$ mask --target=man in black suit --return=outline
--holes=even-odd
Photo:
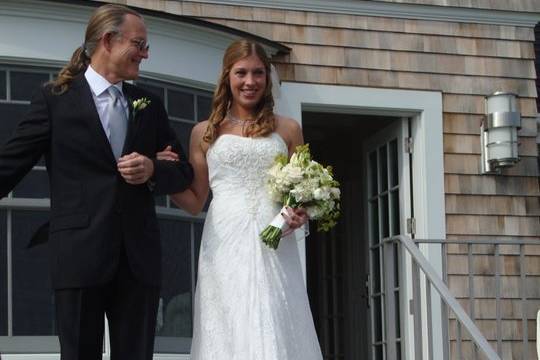
[[[104,313],[109,320],[112,360],[148,360],[152,358],[156,317],[161,276],[161,254],[158,225],[154,208],[153,194],[178,192],[188,188],[194,174],[169,124],[166,112],[159,98],[123,81],[137,79],[140,61],[148,57],[147,33],[143,18],[136,12],[123,6],[105,5],[97,9],[89,20],[83,45],[75,51],[69,64],[60,71],[58,79],[40,89],[33,98],[29,112],[18,125],[13,136],[0,150],[0,198],[7,195],[44,154],[50,180],[51,209],[48,242],[52,284],[55,290],[56,313],[62,360],[101,359],[103,345]],[[180,154],[180,161],[157,161],[154,154],[169,145]]]

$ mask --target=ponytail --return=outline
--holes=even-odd
[[[75,50],[68,64],[63,67],[59,73],[57,78],[52,82],[53,88],[53,93],[58,95],[62,94],[68,90],[69,86],[75,77],[86,70],[90,62],[90,58],[86,55],[86,50],[81,46]]]

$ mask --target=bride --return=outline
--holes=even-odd
[[[273,114],[274,103],[271,91],[270,62],[260,44],[241,39],[231,44],[224,54],[222,71],[216,88],[210,118],[193,127],[190,143],[190,161],[194,168],[195,176],[192,187],[185,192],[171,195],[171,199],[180,207],[194,214],[201,211],[211,188],[213,197],[209,207],[203,231],[194,308],[194,329],[191,356],[191,360],[322,360],[303,279],[297,245],[292,235],[286,235],[281,241],[278,250],[269,249],[259,238],[259,234],[281,208],[270,200],[266,187],[267,171],[279,153],[291,155],[296,146],[303,143],[301,128],[295,120]],[[284,217],[291,229],[299,228],[308,220],[304,209],[289,209]],[[176,160],[177,156],[169,148],[157,154],[159,159]]]

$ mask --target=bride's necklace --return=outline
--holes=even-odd
[[[232,126],[236,127],[237,126],[244,126],[253,124],[257,122],[257,120],[255,119],[241,119],[232,115],[230,111],[228,111],[226,115],[227,118]]]

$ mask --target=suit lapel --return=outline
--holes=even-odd
[[[80,118],[88,121],[91,128],[95,136],[94,138],[100,143],[100,148],[103,148],[106,155],[110,160],[116,163],[112,149],[100,119],[92,94],[90,87],[83,74],[82,74],[73,79],[72,88],[74,92],[74,96],[78,99],[79,104]]]

